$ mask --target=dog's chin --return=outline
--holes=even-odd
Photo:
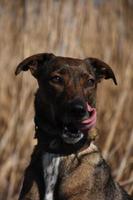
[[[63,141],[68,144],[75,144],[79,142],[84,136],[84,135],[81,131],[77,129],[73,130],[69,129],[66,125],[63,130],[62,137]]]

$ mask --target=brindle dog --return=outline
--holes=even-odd
[[[115,84],[117,84],[115,76],[111,68],[107,64],[100,60],[95,58],[78,59],[65,57],[60,57],[47,53],[42,53],[27,58],[19,64],[16,70],[16,75],[23,71],[30,70],[32,74],[37,80],[39,87],[36,93],[35,100],[35,121],[37,144],[32,155],[30,163],[25,172],[23,184],[19,200],[131,200],[133,198],[126,193],[112,178],[109,166],[106,163],[102,157],[98,149],[93,143],[95,133],[94,128],[96,121],[96,94],[97,84],[103,79],[112,79]]]

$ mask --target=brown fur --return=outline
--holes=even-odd
[[[88,58],[83,60],[63,57],[57,57],[52,54],[42,53],[30,57],[26,59],[19,64],[16,70],[16,74],[29,69],[34,77],[37,79],[39,87],[36,94],[35,101],[35,116],[36,136],[38,143],[33,152],[30,163],[25,172],[23,187],[19,199],[22,200],[44,200],[45,186],[43,176],[42,156],[47,152],[60,155],[60,161],[58,178],[55,186],[54,195],[54,200],[130,200],[132,199],[112,178],[109,166],[105,162],[96,146],[93,145],[92,141],[95,136],[89,131],[87,136],[84,136],[84,140],[75,144],[68,144],[62,141],[62,131],[65,124],[71,124],[73,127],[87,115],[86,106],[87,101],[91,106],[95,107],[95,103],[97,84],[103,79],[113,79],[114,83],[117,84],[115,76],[111,68],[105,63],[95,58]]]

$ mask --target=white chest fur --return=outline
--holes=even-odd
[[[42,160],[44,176],[45,188],[45,193],[44,200],[54,200],[53,193],[54,193],[54,189],[58,176],[58,172],[60,161],[60,159],[59,155],[50,153],[45,153],[43,156]]]

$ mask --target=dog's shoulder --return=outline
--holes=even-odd
[[[99,199],[100,200],[106,199],[109,200],[132,200],[132,198],[128,196],[126,192],[113,180],[110,167],[109,166],[102,156],[100,151],[99,150],[95,145],[91,144],[91,146],[83,151],[78,153],[79,154],[72,154],[68,156],[65,156],[61,158],[59,173],[60,185],[60,193],[61,197],[62,195],[66,196],[81,195],[85,200],[87,195],[91,200]]]
[[[35,147],[33,152],[31,156],[31,160],[25,171],[24,175],[24,179],[21,191],[19,198],[19,200],[29,199],[30,200],[34,200],[39,199],[43,197],[44,183],[42,167],[41,156],[42,152],[36,147]]]

